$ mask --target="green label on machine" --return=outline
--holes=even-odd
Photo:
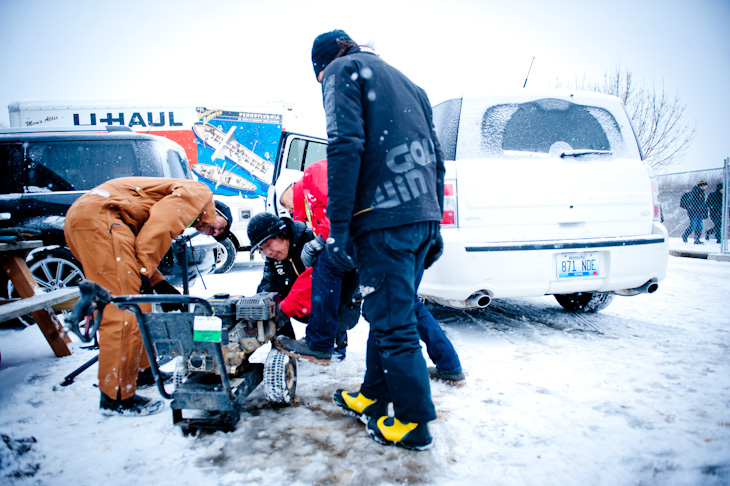
[[[193,340],[197,342],[221,342],[222,320],[215,316],[195,316],[193,330]]]

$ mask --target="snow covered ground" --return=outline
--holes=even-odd
[[[30,485],[296,485],[379,485],[412,484],[435,485],[730,485],[730,284],[730,263],[670,256],[668,276],[655,294],[616,299],[606,310],[593,316],[565,314],[551,297],[497,301],[485,310],[470,313],[433,309],[459,352],[469,385],[459,389],[432,382],[438,419],[430,424],[435,447],[420,453],[375,444],[358,421],[342,413],[330,400],[336,388],[357,389],[363,374],[367,324],[363,319],[351,333],[347,360],[327,368],[300,361],[297,401],[292,407],[272,408],[259,388],[252,393],[235,432],[186,437],[173,425],[169,406],[160,414],[142,418],[106,417],[99,414],[95,366],[78,377],[70,387],[59,386],[64,377],[95,354],[73,345],[73,356],[56,359],[36,326],[22,330],[0,329],[0,435],[0,483]],[[191,289],[194,295],[209,296],[217,292],[253,294],[263,267],[240,258],[229,274],[209,276]],[[159,397],[153,387],[140,394]]]

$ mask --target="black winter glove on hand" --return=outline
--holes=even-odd
[[[153,289],[149,280],[147,276],[141,275],[141,281],[140,294],[144,294],[146,295],[153,294]]]
[[[323,238],[318,235],[315,239],[311,240],[304,245],[302,250],[301,257],[302,261],[306,267],[314,267],[320,252],[325,248],[325,242]]]
[[[338,229],[331,227],[329,236],[326,243],[326,247],[330,260],[339,270],[343,272],[351,270],[355,268],[355,264],[351,257],[347,254],[346,247],[349,237],[349,229]]]
[[[181,292],[179,291],[166,280],[162,280],[162,281],[156,284],[152,287],[155,294],[162,295],[181,295]],[[186,304],[180,303],[161,303],[160,306],[164,312],[169,312],[177,310],[184,312],[187,310]]]
[[[430,247],[427,252],[424,262],[424,269],[427,269],[440,258],[443,253],[443,240],[439,229],[437,236],[436,236],[432,242]]]

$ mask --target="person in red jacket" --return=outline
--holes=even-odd
[[[308,267],[312,267],[312,290],[311,313],[304,338],[297,340],[281,335],[276,341],[277,347],[288,355],[317,362],[325,362],[331,359],[336,343],[339,350],[346,346],[346,332],[358,322],[351,319],[344,321],[340,318],[341,308],[352,301],[358,285],[357,271],[355,269],[343,272],[331,264],[328,256],[323,251],[329,232],[329,221],[326,215],[327,195],[327,164],[325,159],[308,166],[302,175],[296,171],[287,171],[282,173],[277,181],[275,188],[279,201],[291,215],[293,220],[310,223],[316,238],[305,245],[302,251],[302,260]]]

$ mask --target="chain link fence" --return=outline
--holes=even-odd
[[[729,249],[728,240],[728,201],[723,188],[727,186],[730,160],[726,158],[724,168],[669,174],[657,176],[662,220],[669,233],[669,247],[671,251],[685,252],[718,253],[727,254]],[[700,182],[706,182],[704,188],[699,186]]]

